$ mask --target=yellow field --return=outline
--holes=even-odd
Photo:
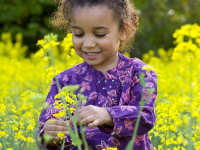
[[[82,59],[77,56],[72,48],[71,34],[60,43],[56,43],[56,39],[49,44],[44,45],[44,49],[40,48],[36,54],[32,54],[30,58],[24,58],[27,48],[21,44],[23,39],[21,34],[17,34],[15,44],[11,40],[11,36],[8,32],[1,35],[0,48],[0,121],[0,149],[7,150],[19,150],[23,149],[38,150],[34,137],[38,129],[38,119],[53,77],[55,74],[60,72],[74,65],[83,61]],[[175,39],[175,47],[167,51],[162,48],[158,50],[158,58],[151,49],[148,53],[143,55],[143,61],[154,67],[158,75],[158,96],[156,100],[155,107],[157,118],[155,127],[150,132],[150,136],[155,149],[174,150],[181,150],[185,149],[190,150],[200,150],[200,27],[196,24],[192,25],[186,25],[177,30],[173,35]],[[55,70],[52,66],[54,65],[51,60],[47,49],[53,45],[53,53],[55,65]],[[37,44],[42,45],[44,41],[40,39]]]

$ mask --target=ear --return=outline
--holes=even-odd
[[[121,29],[120,34],[120,40],[121,42],[125,41],[127,36],[127,32],[128,26],[126,25],[125,27]]]
[[[124,33],[120,35],[120,41],[122,42],[126,40],[127,35],[128,34]]]

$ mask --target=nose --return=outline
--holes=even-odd
[[[96,45],[96,43],[94,42],[92,37],[85,37],[84,41],[83,42],[83,47],[90,49],[90,48],[94,48]]]

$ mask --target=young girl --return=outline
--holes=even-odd
[[[157,78],[156,73],[152,71],[149,73],[141,69],[146,64],[137,58],[128,58],[117,51],[122,50],[134,36],[138,25],[138,18],[136,12],[128,0],[64,0],[59,8],[63,10],[63,13],[57,12],[54,22],[58,26],[66,26],[65,22],[67,21],[71,28],[74,48],[77,54],[85,60],[84,62],[64,71],[56,76],[62,88],[68,85],[79,85],[83,90],[83,94],[87,97],[87,101],[84,107],[80,107],[79,111],[82,124],[88,124],[85,134],[90,150],[100,150],[109,147],[117,147],[118,150],[124,150],[132,137],[136,121],[140,107],[140,103],[142,96],[142,92],[144,92],[143,100],[147,100],[148,88],[153,88],[156,90],[151,95],[149,101],[144,105],[139,126],[134,144],[134,150],[154,150],[147,132],[153,128],[155,122],[154,103],[157,95]],[[49,104],[48,109],[43,109],[39,119],[39,131],[36,137],[43,136],[44,133],[53,137],[47,145],[39,144],[44,149],[59,149],[53,141],[59,143],[60,139],[57,135],[60,131],[65,133],[66,149],[77,149],[71,142],[69,134],[66,127],[67,121],[52,120],[53,115],[57,112],[53,105],[55,101],[54,96],[59,92],[54,78],[46,100]],[[144,79],[147,87],[143,88],[139,82],[139,73],[145,73]],[[63,16],[63,22],[59,19]]]

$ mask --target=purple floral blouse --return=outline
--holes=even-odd
[[[87,97],[87,101],[85,105],[93,105],[101,107],[105,107],[109,111],[113,118],[114,123],[114,127],[109,126],[104,124],[104,125],[93,128],[87,128],[85,134],[90,150],[101,150],[107,147],[116,147],[120,150],[125,150],[125,149],[133,134],[136,121],[139,112],[140,106],[139,104],[142,96],[142,92],[144,93],[143,100],[147,100],[148,92],[147,88],[153,88],[156,90],[151,94],[150,98],[143,107],[141,118],[137,134],[134,144],[134,150],[153,150],[153,147],[149,138],[148,132],[152,129],[155,124],[155,119],[154,104],[157,94],[157,76],[155,72],[150,70],[150,74],[143,70],[142,71],[142,66],[147,65],[138,58],[129,58],[118,52],[119,56],[119,62],[117,67],[107,71],[106,77],[99,71],[94,69],[89,65],[85,62],[84,62],[64,71],[57,75],[58,80],[61,88],[67,85],[73,85],[78,84],[83,90],[83,94]],[[43,126],[48,119],[53,118],[53,114],[57,112],[58,110],[54,108],[53,104],[55,101],[54,97],[58,92],[55,79],[54,77],[49,93],[45,101],[49,103],[48,109],[42,109],[41,114],[39,120],[39,131],[36,136],[36,138],[43,134]],[[144,72],[145,76],[144,78],[146,86],[144,89],[139,82],[139,74]],[[77,150],[77,148],[71,144],[69,136],[66,140],[69,146],[64,149]],[[44,148],[42,149],[49,149],[44,147],[44,146],[41,142],[39,146]]]

